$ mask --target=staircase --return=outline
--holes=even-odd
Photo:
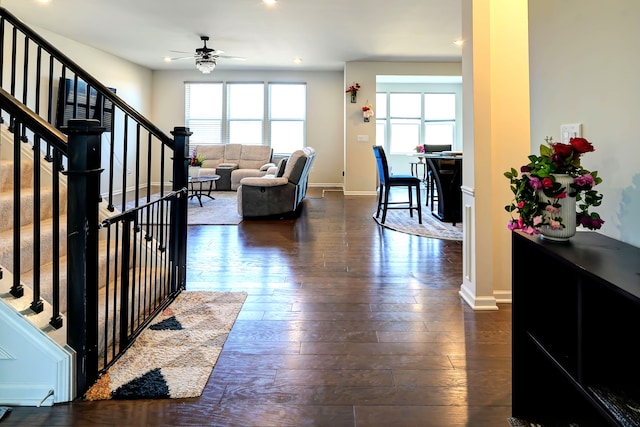
[[[5,9],[0,6],[0,40],[0,140],[0,404],[37,406],[68,402],[82,395],[105,370],[129,347],[148,323],[184,289],[186,277],[187,153],[189,129],[177,126],[170,137],[106,87]],[[65,111],[57,110],[57,92],[64,94]],[[150,200],[153,179],[154,191],[160,197]],[[69,122],[59,123],[61,116]]]

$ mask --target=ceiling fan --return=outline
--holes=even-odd
[[[234,56],[222,55],[224,51],[211,48],[207,46],[208,36],[201,36],[200,38],[203,42],[203,47],[197,48],[194,55],[174,58],[167,58],[168,61],[187,59],[195,59],[196,68],[204,74],[210,74],[216,66],[218,57],[219,58],[241,60],[246,60],[246,58]],[[184,53],[188,52],[173,51],[171,52]]]

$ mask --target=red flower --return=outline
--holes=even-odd
[[[541,182],[544,189],[553,187],[553,181],[548,177],[545,178],[541,180]]]
[[[574,148],[572,145],[568,144],[558,143],[554,143],[552,146],[555,154],[559,155],[563,158],[569,157],[573,152]]]
[[[354,84],[350,86],[346,89],[345,93],[349,93],[353,94],[357,93],[357,91],[362,87],[358,84],[360,83],[354,83]]]
[[[592,144],[584,138],[570,138],[569,144],[570,142],[570,144],[576,152],[580,154],[589,152],[593,152],[595,150]]]

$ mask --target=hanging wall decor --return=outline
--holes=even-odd
[[[355,82],[355,83],[348,87],[345,92],[350,94],[351,103],[356,103],[357,99],[357,93],[360,88],[361,88],[359,84],[360,83]]]
[[[373,117],[374,113],[373,109],[371,108],[373,107],[371,104],[367,103],[361,109],[363,113],[364,121],[365,122],[369,122],[371,117]]]

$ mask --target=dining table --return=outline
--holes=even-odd
[[[462,193],[461,189],[462,181],[462,164],[463,156],[461,152],[439,152],[423,154],[428,164],[428,169],[431,173],[438,196],[438,201],[436,206],[431,206],[432,215],[444,222],[449,222],[455,225],[462,222]]]

